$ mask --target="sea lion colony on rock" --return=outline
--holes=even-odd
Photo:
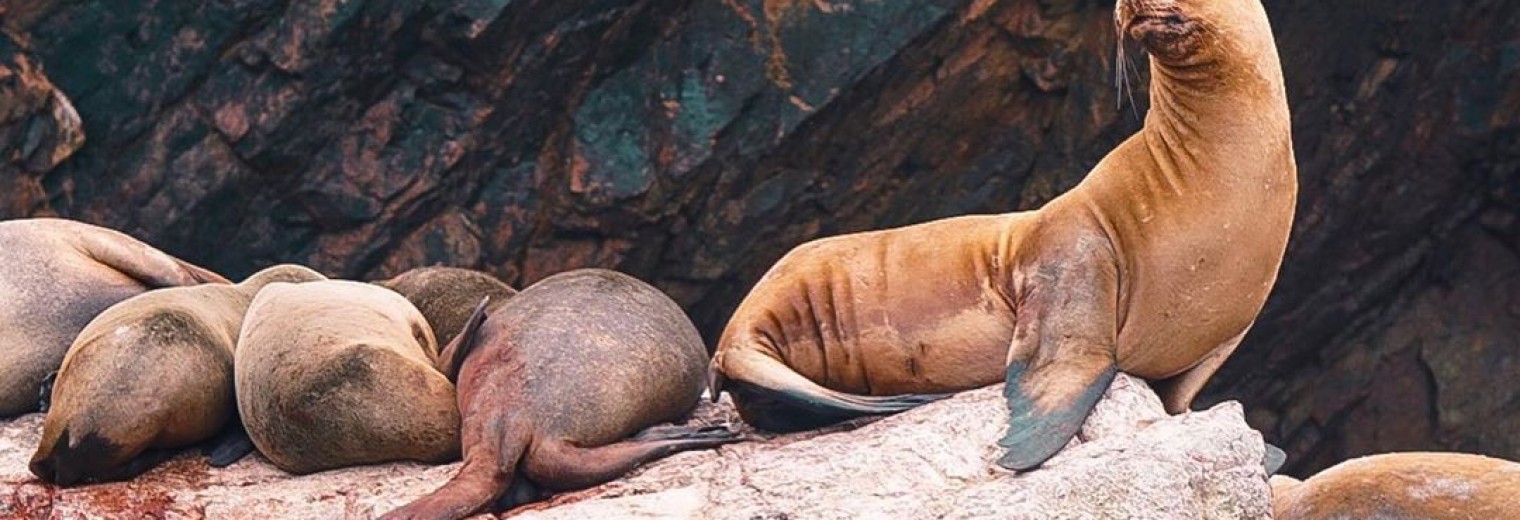
[[[37,410],[43,380],[58,369],[74,338],[91,320],[111,305],[151,289],[211,283],[229,283],[221,276],[175,258],[122,233],[97,226],[61,219],[29,219],[0,222],[0,296],[0,366],[0,417],[8,417]]]
[[[170,450],[198,443],[226,430],[225,444],[214,452],[211,465],[220,467],[232,463],[251,449],[238,426],[233,380],[234,347],[249,304],[262,287],[273,282],[301,282],[323,279],[322,275],[301,266],[283,265],[263,270],[237,285],[209,284],[153,290],[115,304],[96,317],[84,328],[66,355],[53,386],[42,438],[31,463],[31,471],[41,478],[66,486],[83,481],[114,480],[133,477],[172,454]]]
[[[30,469],[42,479],[62,485],[132,478],[183,448],[223,435],[213,445],[212,465],[228,465],[255,447],[281,469],[296,473],[404,459],[441,463],[458,457],[460,422],[453,385],[440,371],[433,320],[457,332],[480,326],[486,313],[504,310],[517,291],[488,275],[460,268],[422,268],[370,284],[329,279],[305,267],[286,265],[269,268],[236,285],[111,231],[66,220],[0,222],[0,238],[15,246],[5,251],[19,257],[55,256],[23,269],[0,270],[0,285],[29,288],[50,276],[63,276],[71,292],[54,298],[67,313],[82,305],[65,297],[114,289],[113,269],[139,274],[161,265],[129,265],[154,262],[190,273],[177,282],[187,285],[202,280],[219,283],[147,291],[143,284],[123,283],[119,302],[88,318],[58,366],[33,362],[32,371],[58,374],[49,391],[27,390],[32,403],[52,404]],[[638,428],[679,419],[692,409],[702,390],[706,351],[685,313],[660,292],[623,274],[587,269],[544,280],[521,309],[504,312],[508,317],[552,304],[561,281],[568,280],[581,317],[545,321],[543,327],[598,316],[623,320],[575,329],[602,333],[585,339],[615,353],[606,357],[612,376],[638,366],[632,377],[614,378],[584,406],[604,408],[588,426],[568,428],[550,415],[557,401],[523,402],[496,412],[534,411],[544,432],[524,467],[555,469],[526,476],[500,504],[532,499],[542,493],[612,478],[638,464],[677,450],[715,446],[740,438],[728,429],[652,428],[624,443],[630,423]],[[611,445],[580,455],[551,441],[555,436]],[[550,364],[542,379],[560,379],[573,371]],[[582,353],[573,349],[560,360],[574,364]],[[595,313],[598,304],[615,309],[610,313]],[[571,395],[568,391],[532,395]],[[593,466],[566,467],[582,461]]]
[[[457,379],[463,432],[464,462],[457,475],[437,491],[383,517],[390,519],[458,519],[491,506],[500,510],[534,499],[540,490],[565,491],[607,482],[645,462],[679,451],[713,447],[741,439],[732,431],[652,426],[687,416],[702,394],[707,353],[698,333],[679,306],[655,288],[621,273],[597,269],[582,269],[553,275],[531,286],[495,312],[475,318],[444,352],[444,372]]]
[[[1121,0],[1116,7],[1116,27],[1151,52],[1152,104],[1143,129],[1106,156],[1080,185],[1033,212],[963,217],[809,242],[789,253],[757,283],[721,336],[711,372],[713,394],[728,388],[745,420],[776,431],[808,428],[852,416],[902,411],[952,392],[1005,381],[1010,412],[1002,466],[1021,470],[1037,466],[1068,442],[1117,370],[1155,381],[1169,411],[1181,412],[1247,333],[1275,279],[1292,221],[1297,179],[1281,71],[1267,18],[1258,0]],[[228,347],[224,312],[196,318],[209,332],[171,329],[205,351],[206,381],[154,380],[148,400],[217,394],[231,352],[237,400],[261,450],[286,469],[299,472],[397,458],[443,461],[463,446],[466,462],[450,483],[392,516],[455,517],[609,479],[653,457],[736,440],[731,432],[666,428],[639,429],[686,414],[702,387],[694,370],[706,355],[681,311],[656,290],[623,275],[587,270],[548,278],[516,297],[500,282],[459,270],[418,271],[377,283],[404,294],[347,282],[276,283],[252,296],[239,339]],[[170,448],[203,439],[229,418],[156,418],[108,432],[89,410],[117,375],[85,363],[94,344],[121,354],[131,347],[79,332],[105,308],[151,289],[227,281],[113,231],[61,219],[0,222],[0,321],[0,416],[31,411],[44,376],[66,363],[35,471],[60,482],[129,475],[143,468],[141,450]],[[1303,482],[1274,480],[1280,518],[1316,518],[1339,514],[1441,515],[1405,498],[1431,496],[1433,481],[1462,492],[1438,499],[1441,510],[1510,517],[1518,479],[1513,463],[1456,454],[1401,454],[1348,462]],[[68,461],[58,444],[108,456],[96,467]],[[172,303],[150,293],[122,310],[170,308]],[[1381,496],[1402,509],[1373,511],[1356,496]],[[381,382],[429,397],[399,402]],[[434,339],[457,333],[438,362]],[[127,325],[155,330],[149,311]],[[334,325],[309,326],[313,316],[332,316]],[[349,434],[367,440],[361,448],[343,444]],[[73,340],[79,361],[62,362]],[[197,370],[148,365],[177,375]],[[467,312],[484,295],[492,303]]]

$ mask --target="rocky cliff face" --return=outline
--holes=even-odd
[[[1246,425],[1239,404],[1231,402],[1185,416],[1167,417],[1157,396],[1141,381],[1121,375],[1110,388],[1072,445],[1037,470],[1019,475],[993,469],[1005,411],[1000,386],[970,392],[872,423],[839,425],[826,430],[763,438],[714,450],[683,453],[645,466],[626,479],[511,510],[502,517],[530,519],[703,519],[1004,518],[1009,519],[1106,518],[1254,520],[1269,518],[1270,504],[1261,435]],[[415,464],[388,464],[344,469],[297,477],[282,473],[256,454],[226,469],[207,468],[204,457],[183,456],[130,482],[61,489],[39,483],[23,469],[38,436],[40,414],[0,423],[0,516],[26,518],[106,518],[147,515],[175,518],[255,519],[270,518],[373,518],[433,490],[453,475],[459,464],[428,467]],[[726,401],[719,405],[701,404],[692,424],[733,423],[738,415]]]
[[[52,83],[78,108],[86,144],[64,161],[75,140],[59,97],[26,94],[21,116],[3,116],[4,155],[0,217],[56,213],[123,229],[181,256],[237,277],[279,260],[306,263],[337,276],[371,279],[432,262],[486,268],[520,285],[573,266],[612,266],[651,281],[677,298],[711,337],[754,280],[787,249],[810,238],[963,214],[1035,207],[1077,182],[1094,163],[1138,125],[1146,100],[1143,70],[1129,73],[1137,106],[1113,87],[1115,38],[1109,1],[905,0],[724,0],[316,1],[64,2],[21,0],[9,3],[3,26],[29,48],[4,47],[3,66]],[[1520,263],[1520,4],[1504,0],[1334,2],[1265,0],[1278,36],[1293,110],[1302,188],[1299,215],[1281,282],[1251,335],[1210,388],[1209,399],[1241,398],[1270,439],[1289,448],[1291,473],[1301,474],[1368,450],[1455,447],[1520,458],[1509,424],[1492,416],[1520,406],[1520,388],[1499,375],[1517,363],[1514,275]]]

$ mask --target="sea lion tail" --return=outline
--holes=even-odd
[[[445,348],[440,356],[441,370],[451,382],[456,382],[461,365],[473,349],[475,343],[474,339],[486,317],[490,296],[484,296],[470,317],[458,333]]]
[[[732,357],[722,364],[726,377],[736,384],[815,414],[842,420],[859,416],[896,413],[948,397],[952,393],[926,394],[905,394],[889,396],[872,396],[846,393],[828,389],[806,378],[774,358],[752,350],[735,350],[727,353]]]

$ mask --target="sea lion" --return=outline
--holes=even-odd
[[[948,393],[1005,381],[1010,421],[999,466],[1020,470],[1036,467],[1066,444],[1119,370],[1153,381],[1169,412],[1180,413],[1239,343],[1256,318],[1276,278],[1293,218],[1297,187],[1289,114],[1279,61],[1266,14],[1258,0],[1123,0],[1117,4],[1116,23],[1151,53],[1151,107],[1142,128],[1105,157],[1079,185],[1035,211],[957,217],[900,228],[826,238],[801,245],[782,258],[752,289],[722,333],[713,362],[712,388],[728,387],[743,417],[757,427],[774,430],[802,429],[858,415],[901,411]]]
[[[468,326],[442,353],[444,372],[457,379],[465,462],[455,477],[433,493],[382,517],[389,519],[420,518],[460,518],[484,509],[495,500],[499,510],[537,498],[536,488],[558,491],[581,488],[609,481],[646,462],[683,450],[708,448],[742,439],[728,429],[701,429],[654,425],[683,418],[695,407],[702,391],[706,351],[696,330],[682,310],[662,292],[629,276],[599,269],[580,269],[551,276],[527,288],[486,318],[481,304]]]
[[[1520,463],[1477,455],[1456,453],[1407,452],[1375,455],[1349,460],[1327,469],[1304,481],[1277,475],[1271,478],[1274,519],[1283,520],[1381,519],[1455,520],[1520,518]]]
[[[321,274],[297,265],[279,265],[259,272],[237,285],[210,284],[152,290],[110,306],[86,326],[70,348],[57,375],[41,441],[30,463],[30,470],[41,479],[66,486],[88,481],[120,480],[134,477],[172,455],[174,449],[199,443],[225,431],[212,453],[212,466],[221,467],[236,461],[252,449],[238,424],[233,381],[234,345],[250,302],[263,286],[275,282],[303,282],[325,279]]]
[[[204,283],[229,283],[225,278],[200,267],[184,262],[120,232],[71,220],[44,218],[0,222],[0,296],[0,367],[0,418],[36,411],[39,404],[39,390],[48,374],[57,371],[73,340],[92,318],[111,305],[154,288],[194,285]]]
[[[372,284],[332,280],[298,284],[272,283],[259,292],[250,306],[239,336],[234,369],[238,408],[250,438],[261,453],[283,470],[299,475],[346,466],[405,460],[439,463],[455,459],[459,451],[459,418],[452,384],[436,369],[437,349],[432,331],[416,308],[398,293]]]
[[[517,291],[489,274],[469,269],[452,267],[423,267],[409,270],[395,277],[374,282],[401,294],[416,306],[429,323],[439,344],[446,346],[468,321],[475,306],[482,298],[489,297],[490,301],[488,312],[508,301]]]

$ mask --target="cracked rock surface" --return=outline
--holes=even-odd
[[[757,434],[761,440],[727,446],[718,450],[681,453],[646,466],[621,480],[507,512],[503,517],[534,519],[628,518],[672,519],[1027,518],[1267,519],[1270,507],[1261,436],[1245,424],[1239,404],[1230,402],[1180,416],[1167,416],[1155,395],[1141,380],[1119,376],[1073,443],[1038,470],[1017,475],[994,468],[1005,411],[999,386],[980,389],[877,421],[858,421],[816,431],[780,436]],[[282,473],[255,455],[223,470],[206,467],[204,456],[189,453],[132,481],[62,490],[37,482],[24,467],[39,434],[42,416],[32,415],[0,424],[0,518],[114,518],[124,514],[179,518],[370,518],[433,490],[453,474],[458,465],[389,464],[339,470],[298,477]],[[714,406],[703,403],[691,421],[706,424],[738,421],[727,401]]]

